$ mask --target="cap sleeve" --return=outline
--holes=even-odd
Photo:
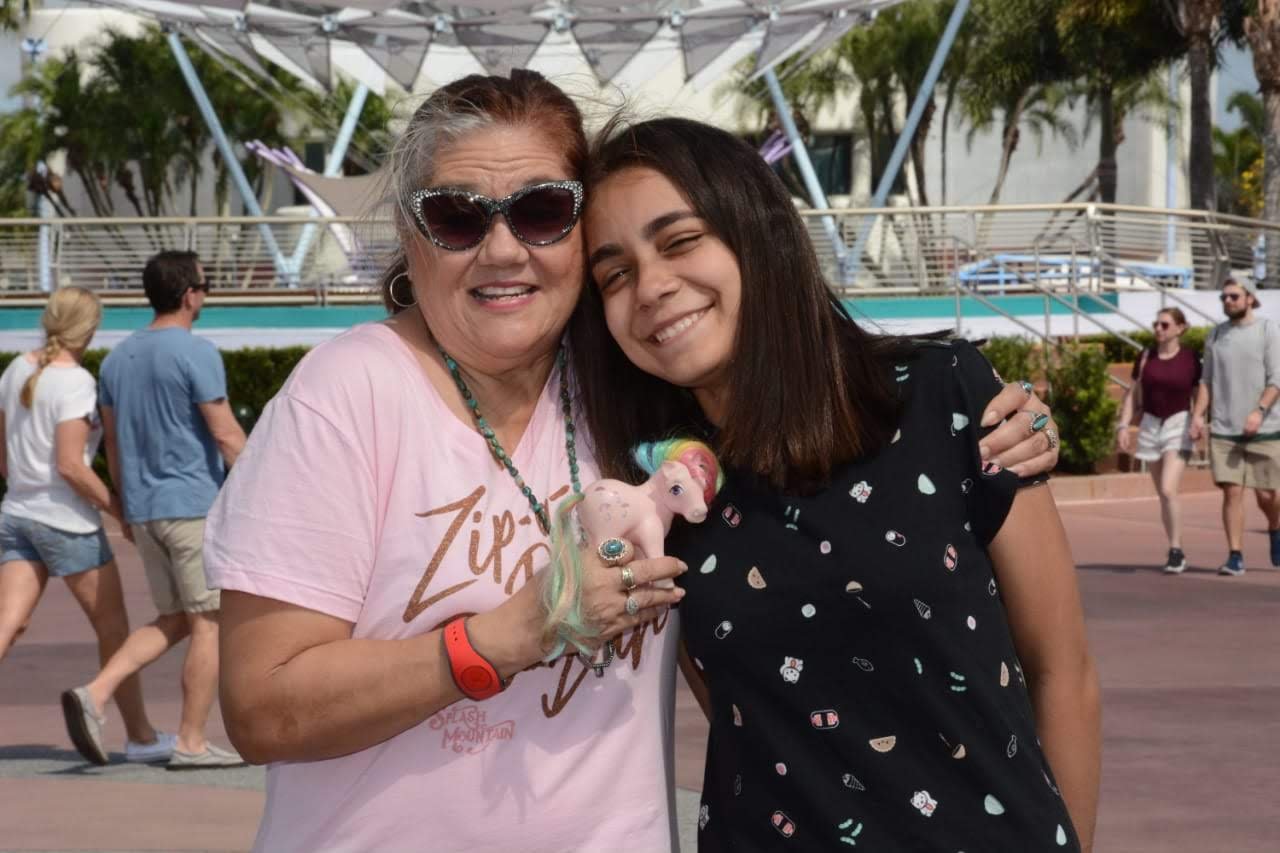
[[[361,443],[353,438],[353,432],[286,392],[269,402],[207,517],[204,557],[210,585],[277,599],[355,623],[361,611],[373,568],[377,497],[374,470]]]

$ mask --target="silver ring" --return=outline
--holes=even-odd
[[[621,570],[621,577],[623,585],[625,591],[629,592],[635,589],[637,585],[633,571],[630,566],[623,566]]]
[[[641,609],[637,599],[628,593],[626,597],[625,606],[625,610],[628,616],[636,617]]]
[[[1052,429],[1046,429],[1044,432],[1049,441],[1049,450],[1054,451],[1058,449],[1060,442],[1058,433]]]
[[[634,550],[631,544],[627,540],[615,537],[611,537],[602,541],[597,548],[597,554],[606,566],[614,567],[629,562],[634,554]]]
[[[1017,383],[1027,395],[1029,398],[1034,396],[1034,387],[1032,383],[1024,379],[1025,380],[1019,380]]]
[[[1028,415],[1030,419],[1028,426],[1030,436],[1045,429],[1048,425],[1050,421],[1050,414],[1036,412],[1032,410],[1027,409],[1020,412]]]

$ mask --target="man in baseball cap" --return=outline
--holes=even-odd
[[[1275,405],[1280,396],[1280,328],[1265,318],[1254,315],[1259,301],[1254,280],[1227,278],[1220,294],[1227,321],[1214,328],[1205,344],[1203,371],[1189,431],[1193,441],[1206,432],[1205,415],[1213,405],[1208,429],[1211,467],[1215,483],[1224,491],[1223,515],[1229,549],[1228,557],[1218,573],[1233,576],[1244,574],[1243,549],[1244,489],[1253,488],[1258,505],[1268,519],[1271,564],[1280,566],[1280,449],[1280,406]]]

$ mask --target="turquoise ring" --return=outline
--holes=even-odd
[[[1029,410],[1023,411],[1030,416],[1029,428],[1030,434],[1034,434],[1045,429],[1050,421],[1050,415],[1043,413],[1039,413]]]
[[[1034,387],[1032,383],[1024,379],[1017,382],[1017,384],[1022,388],[1029,398],[1034,395]]]
[[[603,563],[608,566],[618,566],[630,561],[634,553],[632,545],[626,540],[616,537],[612,537],[602,541],[597,548],[597,553]]]

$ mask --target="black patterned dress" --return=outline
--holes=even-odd
[[[823,850],[930,851],[981,853],[1079,850],[1076,834],[1036,736],[1033,712],[986,546],[1002,525],[1020,483],[1013,474],[982,465],[977,448],[982,407],[1001,387],[989,363],[970,344],[921,344],[914,357],[892,368],[904,402],[898,433],[878,455],[837,469],[830,487],[814,496],[786,496],[759,484],[754,478],[731,472],[708,520],[700,525],[677,524],[666,548],[690,566],[681,583],[689,593],[680,606],[686,648],[710,689],[713,710],[699,823],[699,851]]]

